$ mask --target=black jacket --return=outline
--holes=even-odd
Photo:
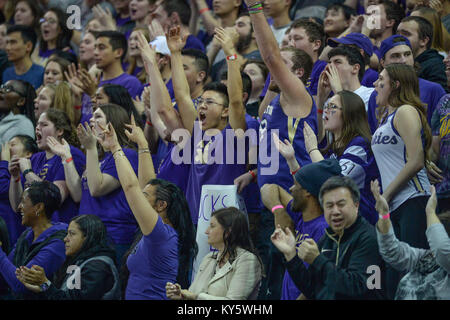
[[[53,282],[51,286],[45,291],[39,294],[39,299],[52,300],[94,300],[107,299],[120,300],[120,283],[118,273],[114,263],[115,255],[114,251],[107,248],[93,248],[94,250],[90,249],[88,254],[84,254],[78,258],[73,262],[65,263],[56,276],[61,276],[60,272],[64,272],[65,276],[62,282],[57,280]],[[71,264],[78,267],[82,266],[80,274],[80,280],[81,287],[77,289],[76,286],[69,290],[67,287],[68,278],[73,274],[73,270],[68,269]],[[92,259],[95,257],[106,257],[110,258],[112,262],[112,266],[101,260],[97,259]],[[68,280],[72,285],[76,282]],[[105,293],[109,294],[105,297]]]
[[[418,76],[426,80],[434,82],[440,84],[448,93],[447,83],[447,79],[445,71],[445,66],[443,62],[443,56],[438,53],[435,49],[428,49],[418,56],[416,57],[415,61],[419,63],[420,67]]]
[[[354,224],[344,231],[343,235],[339,238],[334,235],[331,228],[327,228],[325,234],[319,241],[318,246],[321,253],[307,269],[302,261],[297,255],[290,261],[286,263],[286,267],[295,284],[308,299],[327,300],[353,299],[352,300],[384,299],[384,263],[379,253],[375,228],[359,215]],[[379,266],[381,273],[381,289],[368,289],[367,280],[374,273],[367,270],[371,265]]]

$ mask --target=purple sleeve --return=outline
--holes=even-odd
[[[0,193],[3,194],[7,194],[9,191],[10,178],[10,174],[8,168],[9,163],[6,161],[0,161]]]
[[[109,154],[105,160],[105,164],[106,165],[102,166],[101,172],[110,175],[116,179],[119,180],[116,168],[115,162],[111,154]],[[137,174],[138,168],[138,157],[137,152],[131,149],[123,149],[123,153],[124,152],[132,167],[136,174]]]
[[[49,278],[60,268],[66,258],[65,253],[65,247],[64,242],[59,239],[54,239],[48,243],[48,245],[40,250],[38,254],[26,265],[29,268],[34,265],[39,265],[44,269],[47,276]],[[0,271],[4,279],[12,290],[15,292],[26,292],[27,290],[23,284],[18,280],[15,274],[16,267],[11,261],[15,251],[14,249],[10,254],[8,258],[2,249],[0,251]]]
[[[144,236],[144,240],[148,247],[155,247],[155,249],[160,247],[161,243],[166,243],[170,239],[170,235],[168,231],[169,226],[164,224],[162,221],[161,217],[158,216],[158,219],[156,224],[154,228],[151,233],[146,236]],[[157,247],[154,245],[158,243]]]
[[[64,169],[61,158],[58,156],[55,157],[59,158],[55,160],[55,163],[53,168],[52,169],[53,173],[54,171],[53,179],[51,180],[47,178],[46,179],[46,180],[54,182],[55,181],[65,181],[65,176]]]

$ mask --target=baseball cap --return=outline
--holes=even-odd
[[[171,55],[171,53],[169,49],[167,44],[166,37],[164,36],[157,36],[154,40],[150,42],[150,45],[155,47],[155,51],[158,53],[165,55]]]
[[[388,51],[396,46],[402,45],[406,45],[410,47],[411,49],[411,45],[410,42],[406,37],[399,35],[393,35],[386,39],[381,42],[380,49],[380,58],[383,59],[385,58],[385,55]]]
[[[328,40],[328,45],[332,47],[337,47],[339,43],[340,44],[349,45],[355,45],[360,48],[364,50],[364,51],[368,56],[372,56],[373,52],[373,45],[371,41],[368,37],[363,34],[359,33],[350,33],[346,35],[346,36],[338,38],[332,38]]]

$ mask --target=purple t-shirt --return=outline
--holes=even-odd
[[[179,187],[183,192],[183,194],[186,194],[187,186],[189,177],[190,169],[190,165],[183,163],[179,164],[175,164],[172,160],[172,150],[177,151],[172,142],[167,145],[167,152],[164,157],[155,168],[157,174],[157,178],[166,180],[173,183]],[[180,150],[180,157],[184,156],[183,155],[183,150]],[[165,146],[164,142],[160,141],[160,144],[163,144]]]
[[[109,83],[123,86],[127,89],[130,95],[133,99],[137,96],[139,96],[140,97],[144,88],[143,84],[134,76],[128,74],[124,72],[119,76],[115,78],[107,80],[103,80],[102,78],[99,84],[99,88],[105,84]]]
[[[327,63],[326,61],[318,60],[314,63],[311,73],[309,80],[308,78],[307,86],[312,96],[318,95],[317,94],[317,88],[320,76],[325,67],[326,67]]]
[[[65,180],[65,175],[61,157],[55,155],[49,159],[46,158],[46,153],[43,151],[33,155],[31,158],[31,165],[34,173],[42,179],[48,181],[52,182]],[[52,214],[52,222],[60,222],[69,223],[72,218],[77,215],[79,211],[78,206],[72,199],[70,193],[59,209]],[[86,164],[86,158],[82,151],[77,148],[70,146],[72,157],[77,171],[80,176],[82,174]],[[27,183],[24,188],[28,187]]]
[[[323,214],[316,218],[312,220],[308,221],[303,221],[303,214],[300,212],[293,212],[292,207],[293,199],[288,204],[286,208],[287,213],[288,213],[293,221],[295,228],[296,246],[299,247],[304,240],[309,238],[314,240],[317,244],[322,236],[323,236],[328,225]],[[288,272],[286,271],[284,276],[282,288],[282,293],[281,300],[296,300],[301,293],[294,283]],[[304,264],[307,269],[309,265],[305,262]]]
[[[374,82],[379,79],[378,78],[379,75],[377,71],[371,68],[370,68],[365,71],[365,72],[361,82],[361,85],[368,87],[374,87]]]
[[[430,125],[431,123],[431,119],[434,111],[440,99],[446,94],[442,86],[436,83],[420,78],[419,77],[419,81],[420,97],[421,101],[427,104],[427,120]],[[378,125],[378,121],[376,117],[376,107],[377,109],[376,100],[377,93],[375,89],[370,97],[368,107],[368,120],[372,133],[374,133]]]
[[[115,244],[131,244],[134,238],[134,234],[137,227],[137,223],[125,197],[122,187],[119,187],[106,195],[98,197],[91,196],[89,189],[85,172],[82,177],[82,195],[79,210],[80,214],[94,214],[98,216],[106,226],[108,234],[112,239]],[[100,171],[104,174],[108,174],[119,181],[114,159],[111,153],[107,152],[100,164]],[[123,148],[123,151],[128,159],[135,173],[137,174],[138,168],[138,155],[136,151],[131,149]]]
[[[292,138],[291,144],[296,152],[295,156],[301,167],[311,162],[311,159],[306,150],[303,134],[304,123],[305,121],[309,124],[313,131],[317,134],[317,113],[314,99],[312,99],[313,103],[310,114],[303,118],[289,118],[284,112],[280,104],[280,94],[269,104],[264,113],[260,124],[259,135],[259,155],[264,155],[264,157],[258,156],[258,183],[260,188],[267,183],[274,183],[280,185],[283,189],[288,190],[292,185],[292,176],[285,158],[280,153],[272,159],[271,152],[273,143],[272,134],[272,130],[278,130],[278,136],[281,141]],[[275,173],[271,172],[276,169],[276,163],[278,163],[278,169]]]
[[[186,196],[189,206],[193,223],[197,226],[202,186],[207,184],[220,185],[233,185],[236,178],[246,172],[246,161],[248,157],[248,144],[245,144],[245,150],[240,150],[237,152],[238,146],[236,137],[226,133],[228,128],[232,133],[232,130],[229,124],[220,133],[213,137],[208,141],[204,136],[204,132],[198,128],[199,124],[196,120],[194,131],[191,140],[191,157],[192,165],[190,165],[190,174],[186,192]],[[243,156],[243,164],[237,164],[238,153]],[[217,162],[222,161],[222,164],[214,163],[208,164],[209,161],[213,161],[212,156]],[[232,164],[227,164],[227,154],[232,160]],[[222,155],[219,154],[220,146],[221,142],[223,151]]]
[[[22,218],[20,214],[15,212],[10,206],[9,197],[10,175],[8,168],[8,161],[0,161],[0,215],[4,220],[7,227],[11,246],[14,246],[18,238],[25,229],[25,228],[22,224]]]
[[[129,272],[129,277],[125,295],[125,300],[167,300],[165,287],[167,282],[176,283],[178,271],[178,236],[176,231],[170,226],[163,223],[160,216],[152,232],[148,236],[143,236],[127,259],[127,265]]]

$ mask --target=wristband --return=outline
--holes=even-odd
[[[205,7],[205,8],[199,10],[199,15],[203,14],[205,12],[210,11],[209,7]]]
[[[21,178],[20,176],[15,180],[13,180],[17,183],[20,182]]]
[[[390,213],[388,212],[387,214],[383,215],[380,214],[379,217],[381,219],[386,220],[390,218]]]
[[[294,175],[299,171],[300,167],[299,168],[293,171],[291,171],[291,175]]]
[[[71,157],[66,159],[62,162],[64,165],[64,161],[66,163],[71,163],[69,162],[73,161],[73,157]]]
[[[225,58],[229,61],[236,60],[237,59],[237,55],[235,54],[228,56]]]
[[[23,171],[23,177],[26,178],[26,175],[31,172],[32,172],[34,171],[30,168],[28,169],[27,169]]]
[[[278,209],[283,209],[285,208],[281,205],[277,205],[275,206],[271,209],[272,213],[276,213],[274,211]]]
[[[118,149],[111,154],[114,156],[114,154],[120,151],[122,151],[122,148],[120,148]]]
[[[73,107],[75,108],[74,109],[78,110],[82,108],[82,106],[81,105],[77,105]]]
[[[317,113],[319,114],[323,114],[323,109],[317,109]]]
[[[146,122],[147,125],[152,126],[154,126],[152,124],[148,119]]]
[[[310,155],[311,153],[312,152],[316,150],[318,150],[318,148],[315,148],[311,150],[307,153]]]
[[[252,170],[249,170],[250,175],[253,177],[252,180],[252,181],[256,181],[257,176],[256,175]]]

